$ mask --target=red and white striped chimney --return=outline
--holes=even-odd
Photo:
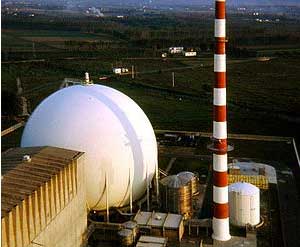
[[[225,0],[215,0],[215,46],[214,65],[215,81],[213,95],[213,143],[210,148],[213,152],[213,225],[212,223],[213,231],[212,238],[221,241],[228,241],[231,237],[229,231],[229,217],[228,194],[227,156],[228,147],[227,142],[226,99],[226,53],[225,49],[226,39],[226,30],[225,7]]]

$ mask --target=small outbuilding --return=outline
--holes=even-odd
[[[150,235],[163,237],[167,237],[171,241],[181,241],[182,237],[184,233],[183,216],[178,214],[165,213],[155,212],[150,212],[140,211],[134,216],[134,221],[136,221],[140,228],[142,232],[144,228],[145,229],[150,231]]]

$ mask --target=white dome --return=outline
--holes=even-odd
[[[85,86],[77,85],[60,90],[46,98],[35,110],[29,119],[24,130],[21,142],[21,147],[40,146],[53,146],[85,152],[87,203],[90,208],[96,210],[102,210],[106,208],[105,185],[105,174],[108,174],[109,194],[109,205],[116,207],[127,205],[129,201],[130,188],[129,181],[133,182],[133,200],[139,199],[146,190],[146,175],[152,180],[157,164],[157,146],[154,131],[147,117],[138,105],[123,93],[109,87],[98,85]]]

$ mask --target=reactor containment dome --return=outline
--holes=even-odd
[[[85,152],[85,170],[87,201],[89,208],[95,210],[104,210],[108,203],[108,207],[121,207],[129,204],[130,198],[134,201],[139,199],[144,194],[147,187],[147,181],[151,181],[157,168],[157,145],[155,135],[150,122],[145,114],[135,102],[123,93],[109,87],[98,85],[76,85],[59,90],[45,99],[34,111],[26,124],[22,137],[21,147],[44,146],[53,146]],[[109,200],[105,200],[107,195]]]

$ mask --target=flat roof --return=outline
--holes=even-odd
[[[152,243],[165,244],[167,242],[167,238],[161,237],[145,236],[141,236],[138,241],[139,242]]]
[[[143,225],[147,225],[147,223],[149,219],[151,216],[152,212],[138,211],[134,218],[134,222],[135,221],[138,223],[136,224]]]
[[[149,243],[141,242],[137,242],[136,247],[164,247],[165,245],[166,244],[154,243]]]
[[[165,220],[164,227],[167,228],[178,228],[180,224],[183,219],[182,215],[174,214],[168,214]]]
[[[25,199],[45,183],[51,180],[52,177],[57,174],[72,162],[81,156],[83,152],[70,150],[54,147],[45,146],[43,147],[36,147],[16,148],[10,149],[1,154],[1,170],[2,174],[1,181],[1,216],[2,218]],[[31,161],[24,161],[23,158],[26,155],[30,156]]]
[[[142,225],[154,227],[161,227],[175,229],[179,228],[180,224],[183,219],[183,216],[178,214],[165,213],[155,212],[150,212],[140,211],[134,216],[134,221],[136,221],[138,225]]]
[[[152,213],[150,218],[149,219],[147,223],[148,226],[161,227],[165,226],[164,225],[165,220],[167,216],[167,214],[165,213],[153,212],[155,213]]]

